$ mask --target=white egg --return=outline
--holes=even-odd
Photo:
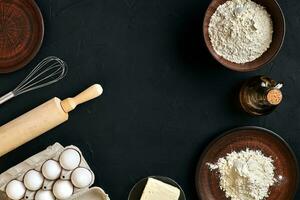
[[[42,187],[44,179],[43,174],[35,170],[31,170],[27,172],[24,177],[24,184],[27,189],[33,191],[39,190]]]
[[[78,188],[83,188],[87,187],[91,184],[93,177],[92,172],[89,170],[88,169],[79,167],[73,171],[71,176],[71,180],[74,186]]]
[[[13,200],[19,200],[23,198],[25,194],[26,190],[26,189],[24,185],[21,181],[15,180],[13,180],[7,184],[6,189],[6,193],[9,198]]]
[[[52,192],[47,190],[40,190],[36,193],[35,198],[35,200],[55,200],[55,198]]]
[[[81,159],[80,153],[77,150],[73,149],[67,149],[61,154],[59,160],[60,164],[64,169],[69,170],[73,170],[79,166]]]
[[[51,160],[49,160],[45,162],[42,167],[42,173],[45,178],[49,180],[54,180],[58,179],[60,175],[62,170],[60,165],[57,161]]]
[[[56,181],[56,182],[53,187],[53,192],[54,196],[58,199],[66,199],[72,196],[74,188],[73,187],[73,186],[70,181],[64,180],[60,180]]]

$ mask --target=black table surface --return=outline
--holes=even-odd
[[[247,125],[254,125],[271,129],[283,137],[293,148],[298,159],[300,155],[300,55],[299,51],[300,41],[300,4],[298,0],[279,0],[286,17],[287,33],[283,48],[275,60],[260,70],[248,73],[238,73],[226,69],[216,62],[208,52],[202,37],[202,24],[204,13],[211,0],[55,0],[37,0],[45,20],[45,35],[42,48],[33,61],[26,67],[14,73],[0,76],[0,92],[3,94],[14,88],[41,59],[50,55],[55,55],[65,60],[69,66],[69,73],[65,79],[54,85],[20,96],[1,106],[0,113],[0,124],[3,124],[55,96],[63,98],[74,95],[93,83],[100,83],[104,89],[103,96],[80,107],[70,114],[69,121],[0,158],[0,173],[56,142],[66,145],[74,144],[81,149],[96,175],[95,185],[103,188],[113,200],[125,200],[131,188],[138,180],[151,175],[159,175],[171,177],[182,186],[188,199],[197,199],[194,183],[195,169],[199,156],[208,143],[223,132],[232,128]],[[274,113],[263,117],[251,117],[241,111],[237,101],[238,89],[245,79],[260,74],[264,74],[284,82],[284,101]],[[296,199],[300,199],[299,190]]]

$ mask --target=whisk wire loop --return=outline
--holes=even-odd
[[[54,56],[49,56],[42,60],[28,75],[15,89],[0,98],[0,105],[12,98],[27,92],[47,86],[52,84],[60,80],[66,76],[67,72],[67,64],[62,60]]]
[[[62,60],[56,57],[52,56],[50,56],[41,61],[28,75],[12,92],[13,92],[14,96],[17,96],[24,93],[40,88],[47,86],[56,82],[64,78],[67,72],[67,67],[66,63]]]

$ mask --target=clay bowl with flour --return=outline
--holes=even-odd
[[[207,47],[209,51],[216,60],[224,66],[232,70],[242,72],[254,71],[260,68],[274,59],[280,50],[282,46],[284,40],[286,28],[285,23],[285,19],[282,11],[277,1],[275,0],[251,0],[266,8],[267,11],[271,16],[273,23],[273,37],[272,42],[269,49],[261,56],[255,60],[247,63],[241,64],[234,63],[227,60],[217,54],[214,49],[211,43],[208,31],[208,27],[210,22],[211,17],[219,6],[225,3],[228,0],[212,0],[205,14],[203,25],[203,29],[204,39]]]
[[[269,130],[258,127],[241,127],[229,131],[218,137],[209,144],[202,154],[198,163],[195,180],[198,197],[202,200],[227,200],[224,193],[219,186],[219,174],[217,170],[211,171],[206,163],[216,163],[220,157],[221,158],[234,151],[239,152],[239,151],[248,149],[253,150],[260,150],[264,155],[273,159],[273,163],[275,168],[274,172],[277,182],[269,188],[269,197],[265,200],[293,200],[298,187],[299,175],[299,168],[295,155],[287,143],[277,134]]]

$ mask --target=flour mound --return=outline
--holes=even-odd
[[[211,17],[208,30],[210,39],[213,47],[217,54],[221,56],[225,59],[235,63],[243,63],[250,62],[258,58],[269,48],[272,41],[273,31],[273,25],[271,17],[268,13],[265,8],[250,0],[230,0],[219,6],[215,12]]]
[[[274,167],[272,158],[264,156],[262,152],[257,150],[256,151],[247,149],[245,151],[235,152],[235,151],[229,154],[225,157],[218,159],[216,164],[207,163],[211,171],[212,170],[218,170],[220,177],[220,188],[224,191],[227,198],[231,198],[231,200],[261,200],[268,197],[268,193],[269,187],[273,185],[277,181],[274,177]]]

